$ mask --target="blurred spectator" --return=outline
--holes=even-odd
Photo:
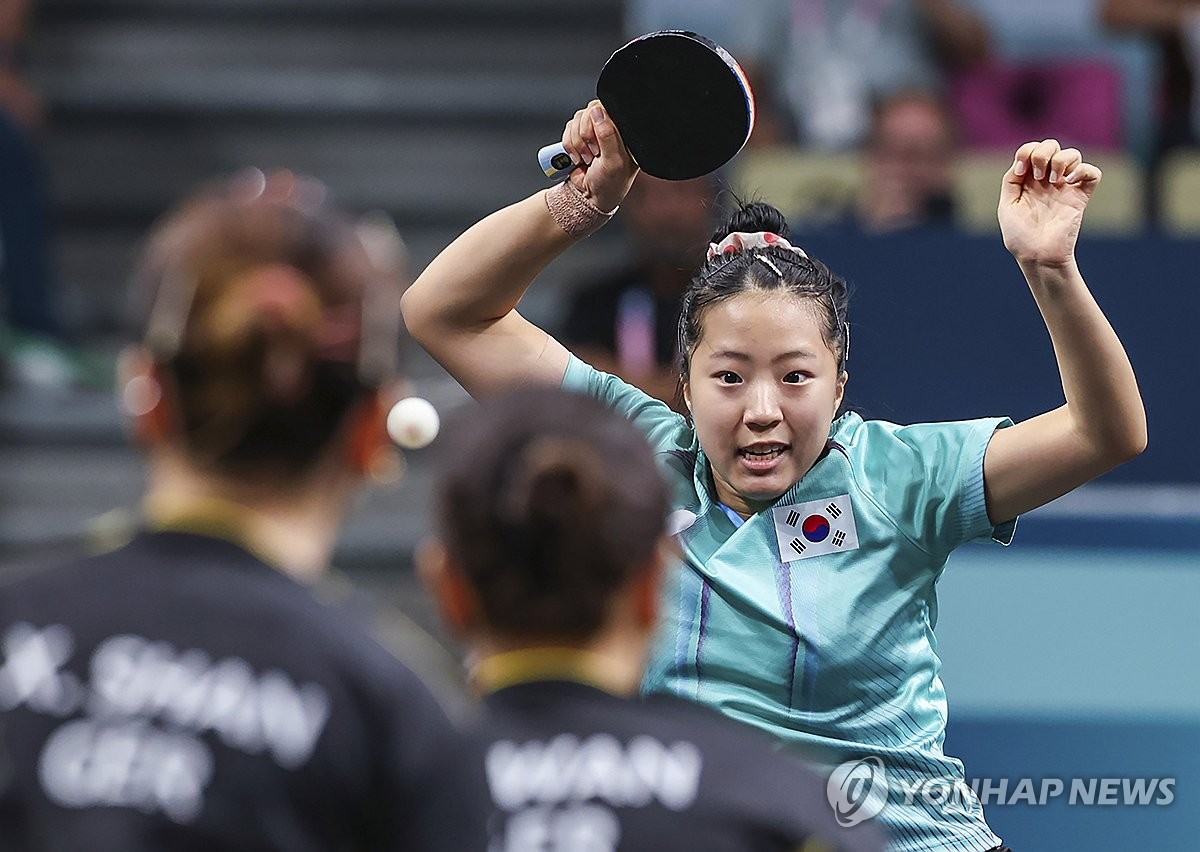
[[[1007,151],[1030,139],[1052,137],[1092,152],[1126,150],[1148,161],[1152,147],[1154,68],[1156,61],[1147,45],[1135,38],[1114,36],[1099,23],[1100,0],[964,0],[985,22],[993,40],[990,61],[956,76],[951,97],[960,119],[964,145]]]
[[[1104,27],[1099,13],[1106,0],[965,0],[984,20],[992,38],[992,60],[987,67],[973,71],[958,92],[960,107],[975,105],[974,110],[960,109],[965,144],[982,144],[1006,149],[1030,138],[1052,136],[1088,150],[1122,148],[1148,163],[1154,150],[1155,92],[1158,82],[1158,54],[1148,42],[1133,36],[1115,34]],[[994,85],[1007,89],[1014,109],[1010,113],[1010,133],[1000,140],[983,136],[996,126],[993,120],[979,118],[978,111],[990,105],[978,103],[980,78],[992,74]],[[1029,95],[1038,85],[1054,97],[1038,99]]]
[[[578,290],[570,303],[563,341],[582,358],[599,369],[616,375],[673,405],[677,387],[676,340],[679,299],[704,256],[712,226],[715,183],[709,178],[686,181],[666,181],[641,173],[618,215],[632,243],[629,261],[617,271]]]
[[[51,566],[23,566],[0,583],[0,852],[32,850],[274,852],[484,849],[482,781],[433,696],[414,672],[388,653],[357,619],[319,600],[314,583],[325,577],[348,507],[367,480],[395,468],[384,420],[396,397],[402,252],[383,221],[360,222],[327,203],[323,185],[285,172],[249,172],[191,195],[162,220],[147,239],[135,277],[145,335],[123,355],[120,401],[148,465],[137,533],[120,548]],[[45,695],[22,686],[28,654],[48,643],[54,660]]]
[[[989,36],[982,19],[961,0],[748,0],[727,6],[724,32],[705,32],[730,50],[745,66],[763,110],[763,127],[755,132],[756,143],[784,142],[789,135],[806,145],[834,149],[862,142],[870,127],[870,105],[876,97],[911,88],[938,90],[949,72],[972,66],[988,54]],[[627,21],[641,28],[654,29],[701,22],[715,28],[723,25],[715,13],[715,4],[704,0],[694,12],[684,0],[628,0]],[[784,104],[787,116],[774,116],[771,104]]]
[[[27,30],[32,0],[6,0],[0,7],[0,105],[6,113],[26,126],[36,126],[41,121],[41,103],[36,94],[28,87],[21,72],[22,51]]]
[[[956,134],[953,118],[942,100],[926,92],[909,90],[883,99],[875,107],[872,128],[864,156],[865,174],[855,211],[856,225],[865,232],[881,233],[922,225],[950,225],[953,217],[953,170]]]
[[[1115,31],[1132,32],[1151,36],[1161,49],[1161,67],[1157,148],[1161,150],[1195,142],[1200,135],[1200,96],[1194,79],[1200,66],[1200,0],[1104,0],[1100,11],[1102,22]]]
[[[7,295],[8,333],[0,333],[0,358],[7,362],[5,371],[17,382],[39,386],[64,386],[74,381],[78,370],[74,355],[63,346],[61,325],[53,304],[50,268],[48,205],[34,138],[42,123],[42,103],[26,81],[22,68],[22,55],[32,0],[5,0],[0,5],[0,278]]]

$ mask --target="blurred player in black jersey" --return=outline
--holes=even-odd
[[[470,646],[473,679],[486,696],[487,717],[478,745],[492,797],[491,852],[608,852],[614,850],[875,850],[883,847],[867,825],[844,830],[836,822],[822,782],[753,732],[696,705],[666,696],[636,699],[672,547],[665,533],[668,493],[646,441],[630,423],[595,400],[548,387],[530,388],[491,401],[458,425],[444,443],[453,453],[438,487],[439,538],[423,546],[419,565],[447,623]]]
[[[283,173],[253,172],[194,197],[166,218],[149,240],[140,275],[150,313],[144,344],[125,359],[122,398],[150,461],[143,530],[121,549],[22,577],[0,589],[0,850],[55,852],[405,850],[483,848],[485,839],[472,771],[441,709],[418,679],[357,626],[316,601],[306,584],[325,571],[342,518],[364,471],[384,447],[383,400],[394,377],[401,274],[374,230],[355,224],[325,204],[321,185]]]

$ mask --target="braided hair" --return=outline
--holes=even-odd
[[[745,292],[782,292],[810,300],[818,309],[823,340],[837,358],[839,371],[844,370],[849,351],[848,287],[845,280],[834,273],[821,261],[784,246],[773,246],[716,254],[708,258],[697,272],[682,299],[677,340],[681,381],[687,381],[692,356],[702,337],[705,310],[713,304]],[[713,235],[712,242],[719,243],[731,234],[764,232],[786,238],[789,234],[788,224],[778,209],[764,202],[750,202],[739,206]]]

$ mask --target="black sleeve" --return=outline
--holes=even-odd
[[[782,751],[766,733],[718,715],[710,708],[682,703],[682,699],[666,696],[651,696],[646,703],[671,711],[688,735],[703,746],[706,768],[700,796],[710,812],[721,808],[751,836],[769,835],[777,838],[780,847],[805,849],[805,844],[831,852],[883,852],[886,844],[878,828],[866,822],[847,829],[838,823],[827,796],[825,779],[792,754]]]
[[[389,835],[380,848],[462,852],[486,849],[486,817],[489,807],[482,764],[472,758],[463,735],[453,727],[430,694],[421,687],[406,696],[403,720],[398,715],[388,738],[389,745],[383,752],[384,789],[392,791],[379,805],[391,813]]]
[[[761,754],[754,772],[738,787],[746,796],[742,806],[748,814],[757,813],[766,824],[774,825],[781,836],[804,839],[820,849],[827,849],[831,852],[883,852],[886,844],[878,828],[869,822],[847,827],[838,824],[827,798],[825,780],[795,758],[781,752],[772,750]]]

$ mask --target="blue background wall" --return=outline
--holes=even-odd
[[[800,236],[800,243],[850,281],[852,345],[848,401],[866,416],[905,422],[1006,414],[1020,420],[1064,402],[1047,332],[1016,264],[1004,249],[999,236],[971,238],[949,232],[929,231],[865,240],[860,236],[817,233]],[[1200,285],[1196,274],[1200,243],[1149,237],[1132,240],[1098,239],[1087,236],[1086,223],[1077,254],[1085,278],[1126,345],[1143,390],[1150,424],[1150,447],[1143,456],[1108,476],[1107,481],[1200,482],[1200,446],[1188,436],[1200,410]]]

